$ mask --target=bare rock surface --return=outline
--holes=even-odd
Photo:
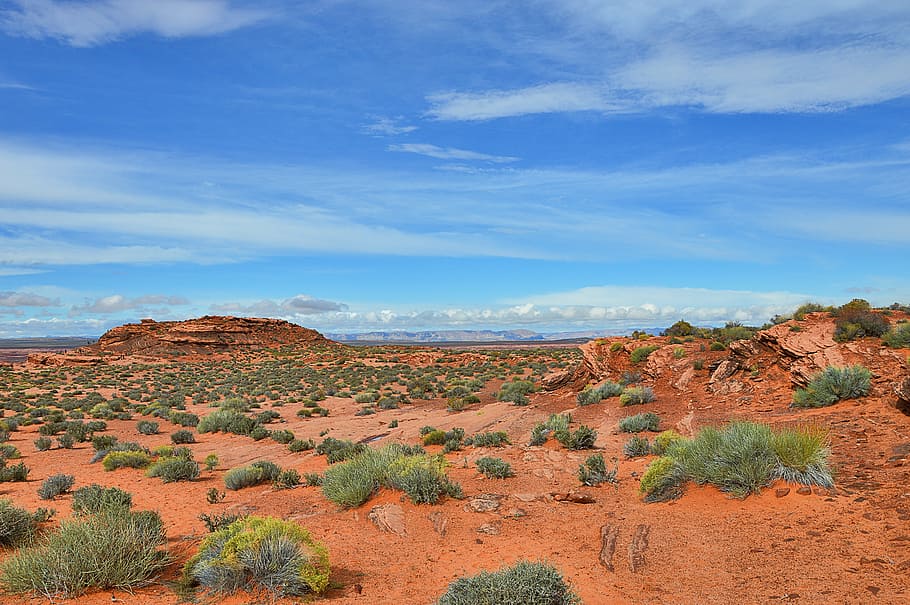
[[[405,523],[404,511],[401,507],[395,504],[385,504],[373,506],[368,514],[368,519],[381,531],[394,534],[400,536],[406,536],[407,534]]]

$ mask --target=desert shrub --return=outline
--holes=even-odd
[[[315,448],[316,453],[320,455],[325,455],[329,464],[332,464],[355,457],[367,449],[365,445],[346,440],[340,440],[332,437],[328,437]]]
[[[209,453],[204,460],[204,464],[207,470],[211,472],[216,468],[219,462],[219,459],[217,455],[213,453]]]
[[[655,351],[661,347],[654,345],[647,345],[645,346],[639,347],[633,350],[630,356],[631,363],[640,363],[644,361]]]
[[[0,564],[0,584],[6,592],[14,594],[37,594],[53,600],[78,596],[90,588],[129,590],[149,583],[170,561],[170,557],[158,548],[165,541],[161,519],[157,514],[148,511],[137,513],[121,510],[108,510],[99,514],[63,521],[58,531],[49,535],[38,545],[18,551]]]
[[[52,500],[57,496],[66,493],[71,489],[75,482],[75,476],[59,473],[51,476],[44,480],[37,491],[39,498],[46,500]]]
[[[611,343],[609,350],[612,354],[613,353],[617,352],[623,349],[623,343],[618,341]]]
[[[645,456],[649,454],[651,449],[648,439],[637,435],[636,435],[623,445],[623,452],[626,457],[633,458]]]
[[[271,432],[271,436],[272,440],[278,443],[286,445],[293,441],[295,437],[293,432],[289,430],[285,430],[276,430]]]
[[[8,499],[0,499],[0,547],[11,547],[15,548],[30,543],[35,537],[37,530],[37,522],[34,516],[24,509],[16,506]]]
[[[871,310],[871,307],[867,301],[860,299],[855,299],[833,311],[836,316],[834,340],[838,342],[845,342],[870,336],[877,337],[884,335],[889,330],[889,322],[885,317]]]
[[[651,463],[641,480],[640,489],[646,501],[659,501],[679,497],[686,481],[714,485],[735,497],[742,498],[759,491],[776,479],[826,487],[834,484],[828,464],[827,432],[817,429],[804,428],[793,430],[774,431],[766,425],[748,422],[734,422],[721,429],[710,427],[703,428],[694,439],[676,439],[668,447],[664,455]]]
[[[152,462],[151,457],[148,453],[141,451],[112,451],[103,457],[102,464],[106,471],[112,471],[117,469],[126,467],[133,468],[145,468]]]
[[[509,463],[499,458],[493,457],[484,457],[477,460],[476,464],[478,471],[488,478],[507,478],[513,476],[513,472]]]
[[[367,392],[358,394],[354,398],[355,403],[374,403],[378,401],[380,396],[378,392]]]
[[[793,407],[813,408],[828,406],[843,400],[859,398],[867,395],[871,387],[871,372],[863,366],[855,365],[842,368],[830,366],[819,373],[814,375],[805,389],[797,389],[793,396]]]
[[[199,417],[195,414],[181,411],[171,411],[167,417],[169,421],[180,426],[187,427],[197,427],[200,421]]]
[[[528,445],[535,446],[539,446],[545,443],[552,430],[544,423],[539,423],[533,427]]]
[[[258,468],[250,466],[231,468],[224,476],[224,482],[226,489],[234,491],[244,488],[254,486],[263,483],[262,470]]]
[[[322,485],[323,479],[322,475],[318,473],[305,473],[303,477],[304,482],[306,486],[311,487],[317,487]]]
[[[112,435],[93,435],[91,439],[92,446],[95,451],[110,450],[114,447],[118,440],[116,436]]]
[[[549,435],[557,431],[567,431],[572,419],[569,413],[564,414],[551,414],[546,423],[539,423],[532,429],[531,436],[530,445],[541,445],[545,443]]]
[[[597,403],[604,399],[612,397],[618,396],[622,393],[623,387],[617,383],[607,381],[596,387],[586,389],[580,392],[577,397],[577,403],[581,406]]]
[[[715,341],[710,344],[709,349],[711,351],[722,351],[726,349],[726,345],[722,342],[718,341]]]
[[[191,444],[196,442],[195,439],[194,433],[188,430],[178,430],[171,434],[170,438],[171,438],[172,443],[176,445],[181,444]]]
[[[312,450],[316,447],[314,442],[310,439],[304,440],[298,439],[294,439],[288,443],[288,450],[295,453],[299,452]]]
[[[146,475],[150,477],[158,477],[165,483],[181,481],[191,481],[197,478],[200,473],[200,465],[192,459],[181,456],[162,457],[155,461],[147,470]]]
[[[243,435],[249,435],[253,430],[259,426],[257,422],[251,418],[236,410],[228,409],[219,409],[200,419],[196,429],[200,433],[222,432]]]
[[[662,335],[672,337],[679,337],[693,335],[695,331],[694,327],[688,322],[683,320],[679,320],[664,331]]]
[[[399,405],[398,401],[392,397],[382,397],[377,403],[377,407],[381,410],[385,410],[398,409]]]
[[[614,468],[608,471],[602,454],[597,453],[590,456],[580,466],[578,470],[578,476],[579,480],[583,485],[592,486],[596,486],[606,482],[611,483],[616,483],[616,476],[619,468],[614,464]]]
[[[565,447],[572,450],[576,450],[589,449],[593,448],[597,437],[596,431],[586,425],[582,425],[573,432],[567,429],[559,429],[554,431],[554,437]]]
[[[34,444],[37,451],[45,451],[50,449],[52,445],[52,442],[50,438],[45,436],[41,436],[34,441]]]
[[[285,469],[280,472],[273,482],[273,486],[277,489],[287,489],[295,487],[301,484],[301,478],[299,472],[294,469]]]
[[[276,464],[267,460],[257,460],[249,466],[260,469],[264,481],[273,481],[277,478],[281,471],[280,467]]]
[[[27,480],[27,476],[30,470],[23,462],[16,463],[18,464],[3,467],[0,463],[0,483],[5,482],[23,482]]]
[[[203,523],[209,533],[212,533],[230,525],[236,521],[246,518],[246,515],[232,513],[212,514],[202,513],[198,517]]]
[[[655,401],[656,398],[651,387],[637,386],[635,387],[626,387],[620,396],[620,405],[625,406],[646,404]]]
[[[658,456],[662,456],[673,443],[682,439],[682,436],[675,431],[671,429],[662,432],[655,437],[651,447],[651,453]],[[654,429],[651,430],[656,430],[656,424]]]
[[[206,502],[213,505],[222,502],[226,496],[226,492],[220,491],[216,487],[211,487],[206,492]]]
[[[76,440],[70,433],[65,433],[58,436],[57,439],[58,446],[63,449],[73,449]]]
[[[636,384],[642,381],[642,376],[639,372],[631,371],[624,371],[620,377],[619,384],[624,387]]]
[[[404,491],[414,503],[434,503],[444,494],[453,497],[460,497],[460,488],[445,476],[445,459],[440,456],[429,456],[425,454],[410,454],[399,444],[391,444],[377,450],[368,449],[356,457],[327,469],[322,479],[322,489],[325,497],[344,508],[353,508],[365,502],[382,486]]]
[[[422,441],[424,446],[435,445],[443,445],[446,440],[445,431],[439,430],[437,429],[424,435]]]
[[[618,424],[618,428],[621,432],[632,433],[636,433],[644,431],[657,431],[659,425],[660,419],[658,415],[652,412],[648,412],[626,417],[620,420]]]
[[[685,357],[686,353],[685,349],[681,347],[678,347],[674,348],[673,353],[674,359],[681,359]]]
[[[309,532],[295,523],[274,518],[249,516],[218,529],[203,540],[196,555],[187,562],[184,568],[185,583],[198,585],[211,592],[231,594],[241,589],[264,589],[278,597],[301,596],[312,593],[321,593],[328,585],[330,568],[328,554],[324,546],[312,538]]]
[[[817,303],[810,302],[804,304],[797,308],[792,317],[798,321],[804,321],[806,314],[818,312],[830,311],[832,307],[827,307]]]
[[[520,561],[509,567],[505,567],[495,572],[481,572],[474,576],[460,578],[451,583],[435,605],[577,605],[582,603],[555,568],[543,562]]]
[[[511,443],[506,433],[502,431],[497,431],[493,432],[489,432],[477,433],[471,437],[471,444],[475,447],[503,447]]]
[[[265,439],[271,435],[271,431],[260,425],[256,425],[249,433],[248,436],[255,441],[259,441]]]
[[[92,484],[78,489],[73,492],[71,507],[75,515],[87,515],[96,514],[113,508],[129,509],[132,505],[132,494],[116,487],[106,487],[96,484]]]
[[[698,371],[702,370],[704,367],[704,360],[702,359],[697,359],[693,361],[693,369],[697,370]]]
[[[885,345],[892,348],[910,348],[910,323],[901,323],[882,336]]]
[[[147,420],[140,420],[137,424],[137,429],[140,434],[147,435],[153,435],[159,433],[159,423]]]
[[[536,387],[532,381],[524,380],[514,380],[510,382],[505,382],[496,396],[497,400],[511,402],[517,405],[525,405],[529,402],[527,395],[536,391]]]

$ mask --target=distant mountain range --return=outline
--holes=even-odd
[[[585,340],[630,332],[625,329],[620,331],[598,330],[548,333],[539,333],[528,330],[505,330],[501,331],[483,330],[467,330],[409,331],[379,331],[360,333],[326,333],[327,337],[338,342],[403,343],[487,342],[545,342],[567,340]]]

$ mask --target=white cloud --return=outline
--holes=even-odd
[[[388,151],[413,153],[439,159],[454,160],[483,161],[497,163],[510,163],[520,160],[516,157],[491,155],[462,149],[435,146],[430,144],[418,144],[394,144],[388,146]]]
[[[71,307],[70,316],[78,316],[86,314],[108,314],[137,309],[142,309],[152,305],[175,306],[182,306],[190,304],[188,299],[178,296],[154,295],[146,295],[133,298],[128,298],[117,294],[100,298],[82,305]]]
[[[48,307],[59,306],[59,302],[40,295],[28,292],[5,291],[0,293],[0,307],[20,307],[24,306],[41,307]]]
[[[251,303],[242,303],[234,302],[211,305],[210,309],[214,312],[261,316],[309,316],[332,312],[345,311],[349,307],[342,303],[327,300],[314,298],[310,296],[301,294],[278,302],[271,300],[262,300]]]
[[[473,93],[450,92],[433,94],[427,97],[431,106],[426,115],[441,120],[454,120],[473,121],[531,114],[584,111],[620,111],[623,107],[606,99],[600,87],[571,83],[548,83],[524,88],[511,90],[496,90]]]
[[[218,35],[258,23],[272,16],[269,12],[259,9],[239,8],[228,0],[82,0],[64,2],[53,0],[13,0],[18,7],[0,12],[0,25],[7,33],[34,38],[55,38],[77,47],[95,46],[130,36],[149,33],[168,38]]]
[[[376,117],[373,123],[363,126],[364,133],[379,136],[391,136],[409,133],[419,129],[416,126],[400,124],[401,118]]]

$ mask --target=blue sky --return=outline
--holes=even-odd
[[[144,317],[178,319],[210,313],[276,316],[330,332],[402,329],[527,329],[552,331],[664,326],[682,317],[705,326],[732,319],[758,324],[807,300],[838,303],[860,295],[877,304],[910,301],[910,5],[900,2],[744,0],[633,1],[551,0],[461,2],[172,0],[0,1],[0,336],[97,335],[110,326]]]

